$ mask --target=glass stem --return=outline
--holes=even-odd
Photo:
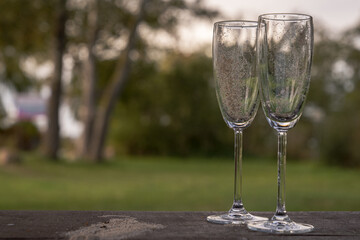
[[[242,199],[242,134],[242,129],[235,128],[234,131],[234,160],[235,166],[234,187],[234,198],[233,205],[230,211],[230,212],[235,213],[242,213],[240,214],[246,213],[246,212],[243,206]]]
[[[275,216],[274,214],[273,220],[288,221],[290,220],[287,214],[285,207],[285,185],[286,163],[286,152],[287,136],[287,132],[285,131],[279,131],[278,134],[278,185],[277,206]]]

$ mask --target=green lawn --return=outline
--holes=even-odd
[[[231,159],[218,159],[192,158],[182,159],[159,157],[124,157],[119,160],[100,165],[81,163],[52,163],[32,155],[26,157],[22,165],[14,166],[0,167],[0,209],[38,209],[79,210],[189,210],[193,211],[212,210],[227,210],[232,202],[233,176],[233,164]],[[287,210],[292,211],[302,210],[306,211],[360,210],[360,170],[344,169],[324,166],[312,163],[295,163],[289,160],[287,167]],[[244,162],[244,176],[243,201],[249,211],[274,211],[276,200],[276,165],[275,158],[273,161],[247,158]]]

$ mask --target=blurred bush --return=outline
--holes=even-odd
[[[228,129],[223,121],[217,104],[212,76],[212,60],[202,50],[193,54],[187,55],[176,52],[168,52],[160,62],[137,62],[135,69],[128,87],[116,110],[116,116],[113,120],[110,143],[117,154],[161,154],[186,156],[191,154],[212,155],[231,155],[233,143],[232,130]],[[360,110],[358,106],[360,93],[360,51],[356,46],[353,39],[360,36],[357,29],[346,32],[342,39],[333,39],[328,36],[326,31],[319,26],[316,33],[311,87],[303,116],[295,128],[289,131],[288,144],[287,150],[289,159],[322,159],[325,163],[346,166],[360,166],[360,152],[358,148],[360,141]],[[257,117],[251,126],[244,131],[244,153],[257,157],[275,158],[277,149],[277,140],[276,133],[269,127],[260,107]]]
[[[11,149],[15,149],[23,151],[28,151],[35,150],[39,146],[41,135],[38,129],[32,122],[28,121],[20,121],[5,129],[1,129],[0,135],[1,133],[0,146]]]
[[[183,53],[178,50],[175,41],[166,46],[149,41],[157,30],[162,29],[174,36],[177,28],[177,23],[183,22],[182,15],[173,14],[183,7],[196,15],[203,15],[194,6],[183,1],[158,1],[152,3],[151,13],[145,21],[151,28],[144,28],[131,59],[134,61],[130,79],[116,106],[115,112],[111,119],[107,151],[112,154],[126,154],[177,155],[181,156],[198,155],[212,156],[217,155],[231,156],[233,152],[233,134],[223,121],[217,102],[213,83],[212,60],[208,53],[210,46],[192,53]],[[322,159],[325,163],[351,167],[360,166],[360,107],[360,24],[334,37],[329,35],[329,31],[317,24],[315,28],[315,42],[311,84],[303,116],[295,128],[288,132],[288,159]],[[30,69],[50,63],[53,50],[50,41],[53,29],[53,18],[55,11],[53,1],[30,0],[0,1],[0,25],[5,33],[0,36],[1,70],[1,84],[5,84],[15,91],[26,91],[47,90],[49,76],[42,79]],[[71,1],[69,5],[69,20],[67,26],[69,41],[66,57],[64,63],[72,78],[66,85],[63,99],[70,104],[75,116],[79,118],[82,99],[82,66],[84,55],[87,15],[86,1]],[[102,49],[110,56],[99,56],[96,62],[98,82],[96,88],[97,104],[117,65],[119,49],[115,55],[112,47],[106,44],[121,45],[119,40],[126,35],[126,27],[133,13],[132,9],[122,9],[119,1],[101,1],[104,8],[101,17],[109,28],[107,32],[101,27],[101,41],[95,49]],[[275,158],[277,150],[277,138],[275,132],[269,127],[260,107],[256,118],[250,127],[244,131],[244,154],[256,157]],[[38,148],[41,135],[31,122],[19,122],[9,128],[1,130],[0,145],[8,148],[29,151]],[[167,9],[171,12],[163,12],[167,24],[158,19],[161,9]],[[0,101],[0,120],[5,116],[3,108]],[[66,143],[75,149],[68,139]],[[113,24],[115,18],[119,24]],[[70,154],[75,158],[76,153]]]
[[[218,108],[212,78],[212,60],[202,52],[189,55],[178,53],[170,54],[157,65],[146,66],[142,65],[137,65],[124,97],[118,107],[111,129],[111,143],[118,152],[129,154],[155,154],[180,155],[184,156],[197,154],[206,155],[217,155],[232,150],[232,132],[226,126],[222,119],[221,114]]]

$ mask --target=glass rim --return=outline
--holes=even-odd
[[[299,13],[268,13],[264,14],[260,14],[258,18],[260,19],[276,21],[301,21],[312,20],[312,16],[307,14]],[[292,17],[290,18],[278,18],[275,16],[283,16]]]
[[[257,21],[247,20],[225,20],[223,21],[219,21],[214,23],[214,26],[236,27],[243,28],[257,28],[258,24],[258,22]]]

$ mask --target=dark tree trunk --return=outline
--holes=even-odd
[[[93,0],[89,2],[90,4],[88,16],[88,56],[84,63],[83,67],[84,73],[83,86],[84,106],[82,110],[84,126],[84,130],[83,135],[81,141],[81,146],[80,153],[81,157],[85,157],[89,151],[90,147],[90,143],[92,136],[93,125],[95,117],[95,89],[97,77],[96,74],[96,58],[93,51],[96,41],[98,33],[98,0]]]
[[[103,158],[103,154],[104,146],[109,124],[110,116],[112,112],[115,105],[116,101],[121,93],[128,79],[132,62],[130,58],[130,53],[134,48],[135,43],[136,39],[137,31],[138,26],[142,20],[144,15],[145,7],[147,0],[142,0],[139,11],[134,24],[131,28],[126,48],[124,52],[118,61],[115,71],[111,78],[111,81],[107,88],[106,88],[100,103],[98,107],[96,120],[94,124],[93,134],[91,140],[89,155],[88,156],[91,160],[100,162]]]
[[[58,3],[57,12],[55,40],[54,65],[54,72],[53,77],[51,80],[51,95],[48,102],[47,111],[47,116],[48,126],[44,141],[44,154],[48,157],[55,160],[58,156],[58,151],[60,143],[59,111],[61,99],[62,91],[62,79],[63,57],[66,43],[65,26],[67,18],[66,5],[66,0],[59,0]]]

